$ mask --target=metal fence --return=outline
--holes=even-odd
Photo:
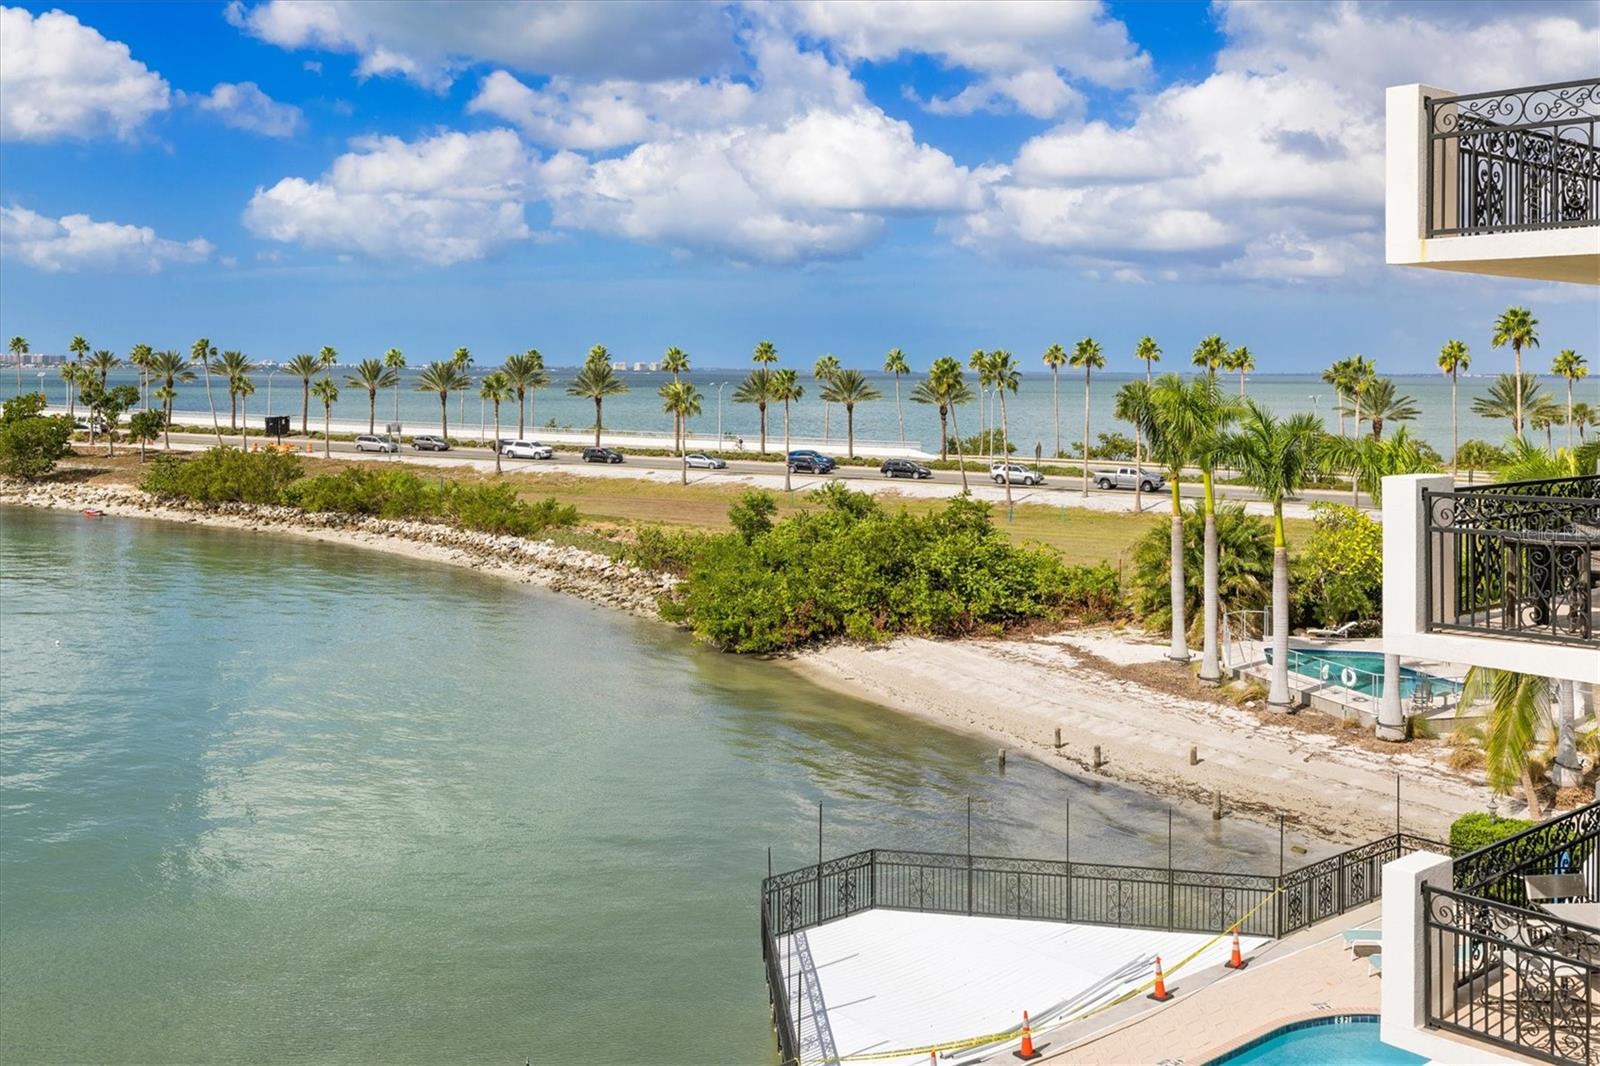
[[[1524,482],[1445,491],[1422,490],[1425,528],[1425,621],[1427,630],[1489,633],[1564,644],[1596,644],[1597,581],[1600,571],[1600,475]]]
[[[1427,151],[1425,207],[1427,237],[1521,231],[1600,224],[1600,155],[1595,132],[1600,119],[1600,79],[1585,80],[1425,100]]]
[[[831,921],[875,908],[946,914],[1040,920],[1215,934],[1236,927],[1245,935],[1280,937],[1376,900],[1381,892],[1381,866],[1417,849],[1448,853],[1448,845],[1398,832],[1279,875],[1208,871],[874,848],[767,877],[762,883],[760,924],[764,962],[780,1052],[785,1063],[798,1060],[798,1016],[789,1003],[779,952],[779,939]]]

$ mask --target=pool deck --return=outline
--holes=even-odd
[[[1226,975],[1234,981],[1246,976],[1222,968],[1232,945],[1211,935],[1024,920],[872,910],[779,939],[778,950],[791,1004],[799,999],[801,1062],[832,1062],[865,1055],[884,1066],[927,1066],[928,1046],[1004,1032],[1019,1025],[1024,1008],[1032,1015],[1034,1044],[1046,1053],[1067,1046],[1066,1034],[1087,1024],[1073,1021],[1094,1010],[1097,1029],[1126,1009],[1138,1012],[1158,1006],[1140,994],[1114,1007],[1117,997],[1142,988],[1153,976],[1153,957],[1159,954],[1169,970],[1192,953],[1200,953],[1167,981],[1176,994]],[[941,1064],[1012,1061],[1018,1038],[1010,1037],[940,1055]],[[1271,941],[1245,936],[1246,954],[1264,949]],[[918,1048],[920,1053],[876,1058],[889,1052]],[[1136,1061],[1099,1057],[1088,1061]]]

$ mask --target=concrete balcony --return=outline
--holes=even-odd
[[[1580,81],[1465,95],[1426,85],[1391,86],[1386,93],[1386,260],[1390,264],[1491,275],[1600,285],[1600,78]]]

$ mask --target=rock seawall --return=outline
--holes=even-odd
[[[643,617],[659,618],[658,600],[677,585],[677,577],[645,570],[584,549],[513,536],[482,533],[429,522],[383,519],[337,513],[308,513],[291,507],[226,504],[209,507],[159,499],[132,487],[45,482],[31,483],[0,477],[0,504],[78,511],[95,508],[110,516],[139,517],[234,529],[291,534],[453,564],[566,593]]]

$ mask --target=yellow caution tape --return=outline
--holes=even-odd
[[[889,1051],[863,1053],[824,1060],[812,1060],[819,1063],[866,1062],[960,1051],[991,1044],[1001,1043],[1021,1036],[1021,1024],[1003,1031],[951,1041]],[[1172,966],[1164,970],[1163,977],[1173,974],[1230,934],[1283,890],[1280,886],[1234,922],[1232,926],[1216,935]],[[1154,987],[1155,982],[1153,978],[1113,999],[1078,1015],[1033,1029],[1040,1034],[1086,1019],[1122,1003]]]

